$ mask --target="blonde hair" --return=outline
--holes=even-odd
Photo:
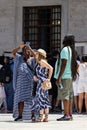
[[[39,63],[42,59],[46,61],[47,61],[46,56],[45,58],[42,54],[41,56],[41,53],[37,52],[38,56],[37,62]]]

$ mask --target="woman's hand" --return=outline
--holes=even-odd
[[[21,42],[19,47],[22,49],[25,45],[23,41]]]
[[[34,81],[37,82],[38,80],[37,76],[34,76]]]
[[[12,54],[13,58],[15,57],[17,52],[25,46],[24,42],[21,42],[19,46],[19,47],[16,48],[12,50]]]
[[[49,83],[50,79],[47,79],[43,82],[48,83]]]

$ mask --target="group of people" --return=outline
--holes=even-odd
[[[76,80],[73,82],[74,97],[74,108],[75,106],[74,110],[76,113],[81,114],[82,112],[86,112],[87,114],[87,56],[85,56],[85,55],[80,58],[78,56],[76,52],[76,56],[78,65],[78,72]]]
[[[51,80],[53,72],[53,67],[47,62],[46,57],[47,56],[45,50],[41,49],[36,50],[38,51],[33,51],[30,46],[28,46],[23,42],[22,42],[19,47],[13,50],[12,53],[14,57],[14,63],[13,82],[13,86],[15,91],[14,98],[13,116],[15,119],[15,121],[26,119],[31,119],[31,117],[33,121],[42,122],[42,121],[47,122],[48,122],[48,118],[49,110],[52,106],[50,105],[52,105],[49,99],[49,95],[48,90],[43,90],[41,87],[41,83],[43,82],[47,82],[47,83]],[[64,109],[64,115],[62,118],[58,119],[57,120],[57,121],[62,120],[71,120],[72,118],[72,112],[73,92],[73,82],[76,78],[77,72],[77,64],[75,54],[75,37],[72,35],[67,35],[69,36],[65,36],[63,42],[63,47],[60,53],[59,57],[58,66],[57,66],[55,71],[58,73],[56,73],[55,82],[54,80],[56,86],[55,87],[54,89],[57,91],[57,86],[58,88],[58,98],[63,101]],[[37,82],[36,93],[37,94],[33,97],[32,93],[34,82]],[[22,53],[16,53],[21,49],[22,49]],[[38,113],[38,117],[36,120],[35,115],[37,113]],[[63,87],[61,90],[60,85],[61,83]],[[45,114],[45,116],[43,119],[43,114]],[[32,55],[33,57],[30,56]]]
[[[43,90],[41,87],[41,83],[44,82],[49,82],[51,78],[53,69],[47,62],[46,59],[46,52],[42,49],[38,49],[38,50],[34,52],[31,48],[32,47],[28,46],[23,42],[22,42],[19,47],[13,50],[12,53],[14,57],[14,64],[13,81],[13,87],[15,91],[14,98],[13,116],[15,119],[15,121],[23,120],[27,119],[31,119],[32,117],[32,121],[43,122],[41,121],[47,122],[48,120],[49,109],[51,106],[49,99],[48,90]],[[33,97],[32,93],[34,82],[37,82],[36,93],[37,94]],[[20,54],[16,53],[21,49],[22,49],[22,53]],[[37,119],[35,117],[36,112],[38,112],[38,116],[39,115]],[[43,115],[45,112],[45,116],[43,119]],[[31,55],[33,55],[33,58],[31,58]]]
[[[37,122],[48,122],[49,109],[54,109],[58,104],[58,100],[62,100],[64,109],[64,113],[63,117],[57,119],[57,121],[65,121],[72,120],[72,116],[73,94],[73,82],[75,82],[78,76],[78,64],[76,60],[75,45],[75,37],[72,35],[66,35],[64,38],[63,42],[63,46],[60,52],[60,54],[57,50],[53,55],[53,59],[52,59],[48,61],[46,51],[42,49],[34,50],[23,42],[16,48],[12,50],[12,54],[14,59],[13,80],[14,97],[13,110],[13,116],[15,121],[27,120],[31,120]],[[50,80],[52,84],[52,89],[48,90],[46,90],[42,89],[41,84],[44,82],[48,84]],[[33,96],[33,91],[35,91],[35,93]],[[86,106],[87,106],[86,100],[85,102]],[[78,105],[81,105],[80,101]],[[85,97],[86,99],[86,94]]]

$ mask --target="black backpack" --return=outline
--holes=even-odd
[[[12,79],[12,72],[10,66],[11,65],[4,65],[0,70],[0,82],[3,83],[9,83]]]

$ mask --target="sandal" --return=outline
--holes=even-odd
[[[31,118],[32,122],[35,122],[36,121],[35,116],[32,116]]]
[[[39,114],[39,118],[35,121],[38,122],[43,122],[43,114]]]
[[[46,114],[44,119],[43,122],[48,122],[48,114]]]
[[[31,118],[32,122],[35,122],[36,120],[34,112],[32,112],[32,114]]]

